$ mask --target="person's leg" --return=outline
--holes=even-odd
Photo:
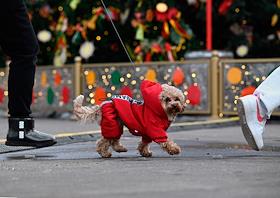
[[[261,83],[255,91],[253,95],[250,95],[239,98],[238,103],[238,111],[241,123],[242,130],[245,137],[248,143],[252,148],[256,150],[260,150],[263,146],[263,140],[262,135],[264,131],[266,121],[270,116],[274,109],[280,105],[280,92],[278,87],[280,83],[280,67],[278,67]]]
[[[36,58],[39,49],[36,37],[30,22],[27,15],[25,7],[22,0],[12,0],[10,1],[3,1],[6,3],[1,3],[1,10],[0,14],[1,26],[1,45],[4,51],[11,59],[8,82],[8,86],[9,96],[8,94],[9,101],[8,103],[9,113],[11,117],[29,117],[31,113],[30,107],[32,100],[32,93],[34,81]]]
[[[0,21],[1,27],[0,40],[0,44],[3,50],[11,59],[8,82],[8,90],[9,92],[8,97],[9,99],[8,106],[10,118],[9,119],[9,130],[6,144],[12,146],[32,146],[41,147],[55,144],[54,137],[34,130],[34,120],[30,117],[31,113],[30,107],[32,100],[32,94],[34,82],[35,68],[36,61],[39,48],[35,33],[33,29],[27,14],[26,8],[22,0],[1,1],[0,12]]]
[[[254,93],[257,97],[259,97],[261,104],[263,108],[264,115],[266,118],[270,118],[270,116],[275,109],[280,106],[280,93],[279,89],[280,83],[280,67],[278,67],[258,86]]]

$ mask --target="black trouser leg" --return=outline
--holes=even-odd
[[[8,82],[9,101],[8,103],[9,113],[11,117],[29,117],[31,113],[30,107],[32,100],[32,94],[34,82],[36,58],[39,49],[37,39],[27,14],[26,8],[22,0],[9,0],[0,2],[0,44],[3,50],[11,59]]]

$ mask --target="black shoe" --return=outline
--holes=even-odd
[[[56,144],[56,141],[54,136],[40,132],[36,130],[34,130],[34,120],[31,118],[9,118],[9,128],[7,136],[7,139],[5,143],[8,146],[22,146],[41,147],[45,147],[50,146]]]

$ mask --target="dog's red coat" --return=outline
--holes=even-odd
[[[140,89],[143,97],[144,103],[140,104],[133,100],[129,100],[119,97],[113,98],[111,103],[107,103],[103,104],[101,108],[102,114],[101,127],[102,135],[106,138],[110,139],[114,138],[119,139],[123,132],[123,128],[121,122],[128,128],[131,133],[138,136],[142,136],[144,142],[148,143],[152,141],[159,143],[167,141],[167,136],[166,129],[170,126],[170,122],[164,110],[161,105],[160,98],[160,93],[162,92],[162,88],[160,84],[146,80],[141,83]]]

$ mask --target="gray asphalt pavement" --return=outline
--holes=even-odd
[[[120,154],[114,153],[112,159],[102,159],[95,153],[95,142],[85,142],[32,150],[10,153],[0,154],[0,196],[21,197],[112,197],[157,197],[212,197],[218,198],[227,197],[232,198],[239,197],[280,198],[280,154],[279,150],[272,151],[274,147],[278,148],[280,144],[280,124],[269,124],[265,136],[266,147],[264,151],[253,151],[247,146],[239,126],[220,128],[170,132],[170,137],[182,147],[183,151],[180,156],[170,156],[163,152],[157,144],[152,144],[153,158],[140,157],[136,149],[139,138],[125,135],[122,140],[123,144],[128,148],[129,152]],[[55,127],[53,121],[45,120],[45,124],[38,127],[48,126],[63,130],[64,124],[57,122]]]
[[[36,129],[53,135],[61,133],[77,132],[86,131],[90,131],[99,129],[98,125],[94,124],[82,124],[76,121],[72,120],[52,119],[47,119],[37,118],[39,119],[35,119],[35,125]],[[0,117],[0,127],[1,125],[0,132],[0,138],[5,138],[8,128],[8,123],[7,118]]]

